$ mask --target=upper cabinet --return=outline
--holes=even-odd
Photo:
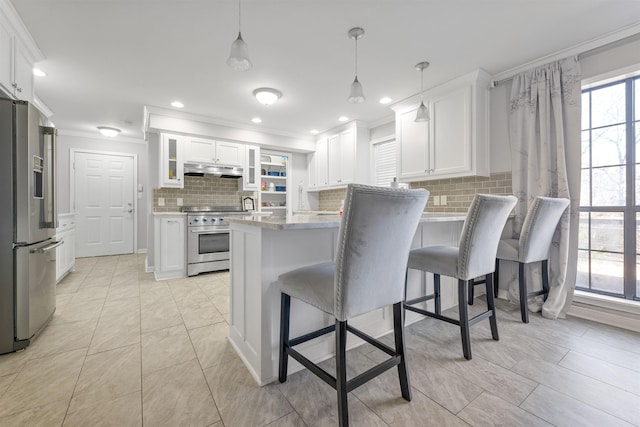
[[[310,157],[309,162],[313,164],[313,168],[310,168],[309,190],[318,190],[343,187],[350,183],[360,183],[365,184],[370,182],[369,153],[369,129],[357,122],[352,122],[347,125],[339,128],[334,132],[329,132],[320,136],[317,141],[315,153]],[[310,175],[315,171],[315,177]]]
[[[416,111],[420,101],[419,95],[391,107],[396,113],[397,175],[400,180],[411,181],[489,174],[488,125],[488,95],[490,76],[481,69],[424,92],[424,100],[429,109],[430,117],[429,122],[415,122]]]
[[[185,162],[216,164],[221,164],[231,166],[242,166],[245,154],[244,146],[238,144],[193,137],[187,137],[185,144]]]
[[[183,151],[184,137],[170,134],[161,134],[160,160],[161,162],[160,169],[160,186],[167,188],[184,188],[183,159]]]
[[[8,95],[16,99],[32,101],[34,96],[33,68],[35,63],[44,59],[43,55],[24,26],[15,10],[9,2],[0,2],[0,88]]]
[[[260,171],[258,168],[258,162],[260,158],[260,150],[259,146],[248,145],[244,146],[245,157],[243,167],[243,178],[241,181],[241,186],[238,190],[245,191],[258,191],[260,186],[259,182]]]

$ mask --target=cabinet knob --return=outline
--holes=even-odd
[[[20,93],[22,92],[22,88],[16,88],[17,92],[21,92]]]

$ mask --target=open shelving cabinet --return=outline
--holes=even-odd
[[[290,211],[290,188],[289,183],[291,154],[277,151],[263,150],[260,157],[260,185],[259,198],[260,210],[264,212],[269,212],[273,215],[287,215]]]

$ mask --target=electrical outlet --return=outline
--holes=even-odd
[[[163,198],[158,198],[158,206],[165,206],[165,199]]]
[[[440,206],[440,196],[434,196],[433,199],[434,202],[434,206]]]
[[[183,206],[183,198],[177,198],[176,201],[177,206]]]
[[[446,206],[447,204],[447,197],[446,195],[442,195],[441,197],[440,195],[440,199],[441,205]]]

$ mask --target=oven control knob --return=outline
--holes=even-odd
[[[194,218],[196,219],[192,219],[194,220],[192,221],[196,223],[200,221],[199,220],[198,218]]]
[[[204,223],[208,222],[207,221],[207,218],[203,218],[202,221]]]
[[[221,222],[225,221],[224,220],[224,218],[222,217],[218,220]]]
[[[216,222],[216,218],[211,218],[211,222],[214,223]]]

